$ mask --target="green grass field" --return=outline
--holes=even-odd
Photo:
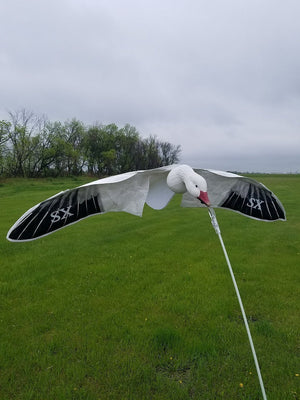
[[[0,190],[0,399],[44,400],[95,399],[108,400],[261,399],[261,393],[248,340],[229,272],[218,240],[205,209],[182,209],[179,195],[163,210],[157,212],[145,206],[143,219],[122,212],[94,216],[39,240],[26,243],[10,243],[5,238],[8,229],[29,207],[62,190],[85,183],[86,179],[14,180],[1,181]],[[256,178],[276,193],[286,208],[288,222],[269,223],[252,220],[227,210],[217,210],[218,219],[244,304],[269,400],[300,399],[299,288],[300,234],[300,175],[262,176]]]

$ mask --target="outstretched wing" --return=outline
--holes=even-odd
[[[78,188],[71,190],[67,190],[42,202],[29,210],[15,223],[8,233],[7,239],[11,241],[24,241],[36,239],[78,221],[91,215],[103,212],[100,198],[95,188],[91,186],[88,189]]]
[[[36,205],[29,210],[12,226],[7,235],[7,239],[11,241],[27,241],[34,240],[58,230],[92,215],[99,214],[110,211],[124,211],[141,217],[145,202],[153,208],[163,208],[169,201],[173,194],[168,188],[166,184],[166,178],[171,167],[163,167],[154,170],[130,172],[98,180],[71,190],[67,190],[56,195]]]
[[[208,192],[210,201],[212,207],[218,207],[230,209],[252,218],[268,221],[281,220],[286,220],[285,210],[277,197],[267,188],[262,184],[250,178],[241,176],[235,174],[219,171],[199,169],[194,170],[206,179],[208,186]],[[198,206],[200,204],[192,202],[190,198],[185,194],[183,200],[183,206],[189,207]]]
[[[285,211],[278,198],[268,189],[262,185],[258,185],[257,183],[249,181],[237,181],[232,187],[230,191],[219,206],[219,207],[228,208],[242,213],[250,217],[269,221],[280,220],[286,220]]]

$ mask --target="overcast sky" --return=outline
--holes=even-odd
[[[8,119],[7,110],[15,111],[24,108],[38,115],[45,115],[51,120],[65,121],[74,117],[89,125],[96,122],[115,123],[121,127],[126,123],[135,126],[143,137],[153,135],[182,147],[181,161],[196,167],[243,171],[288,172],[300,171],[300,0],[294,0],[125,0],[1,0],[0,5],[0,119]]]

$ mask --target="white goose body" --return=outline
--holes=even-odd
[[[200,175],[195,172],[190,166],[185,165],[181,165],[176,168],[172,169],[169,173],[167,177],[167,184],[171,190],[175,193],[184,193],[188,192],[192,197],[197,198],[205,205],[209,205],[209,201],[207,193],[207,183],[205,179]]]
[[[20,218],[16,222],[8,232],[7,239],[11,241],[29,241],[42,237],[92,215],[113,211],[124,211],[141,217],[145,203],[155,209],[162,209],[167,205],[175,193],[182,193],[182,207],[220,207],[234,210],[253,218],[270,221],[280,219],[285,221],[285,210],[275,195],[262,184],[252,179],[221,171],[215,171],[204,169],[194,169],[186,165],[172,165],[150,170],[134,171],[98,180],[76,188],[59,193],[31,208]]]

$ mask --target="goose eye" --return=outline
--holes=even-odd
[[[196,183],[195,187],[198,188],[198,185]]]

